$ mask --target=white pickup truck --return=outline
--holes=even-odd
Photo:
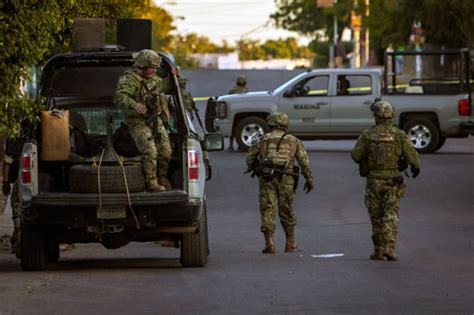
[[[246,150],[254,140],[269,129],[264,118],[271,113],[278,111],[285,112],[290,120],[289,133],[306,140],[319,139],[352,139],[358,137],[364,129],[374,124],[374,120],[369,108],[376,98],[380,98],[391,103],[396,111],[394,122],[408,134],[416,149],[423,154],[438,150],[448,137],[467,137],[474,132],[474,119],[471,108],[470,81],[470,56],[468,50],[453,50],[412,52],[392,52],[386,54],[385,70],[379,69],[326,69],[310,70],[291,79],[272,91],[220,96],[214,102],[214,106],[209,101],[205,120],[213,119],[213,131],[218,131],[225,136],[234,136],[241,150]]]

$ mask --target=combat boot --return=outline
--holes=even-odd
[[[264,233],[265,241],[265,247],[262,251],[262,253],[270,253],[272,254],[276,252],[275,246],[273,240],[273,234],[268,232],[266,232]]]
[[[396,254],[393,246],[386,246],[384,250],[383,255],[384,256],[390,261],[396,261],[398,260],[398,256]]]
[[[370,259],[373,260],[384,260],[384,258],[383,253],[381,249],[374,249],[374,252],[370,255]]]
[[[287,232],[286,235],[286,239],[285,252],[296,252],[298,251],[297,246],[297,244],[295,240],[294,232]]]
[[[146,184],[146,190],[149,192],[157,192],[166,190],[166,188],[164,186],[160,185],[156,179],[155,179],[148,181]]]
[[[165,187],[166,190],[170,190],[172,189],[172,185],[170,181],[169,182],[168,178],[163,176],[164,177],[159,177],[158,180],[159,184],[164,187]]]

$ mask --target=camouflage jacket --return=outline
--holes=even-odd
[[[247,87],[244,87],[236,85],[236,86],[233,87],[229,92],[229,94],[236,94],[247,93],[248,91]]]
[[[191,113],[196,109],[196,105],[191,94],[186,89],[180,88],[180,90],[183,102],[186,109],[189,113]]]
[[[301,168],[301,172],[307,181],[312,181],[313,178],[308,155],[301,141],[292,135],[286,134],[282,142],[281,148],[285,142],[289,144],[289,149],[283,152],[288,155],[287,160],[289,163],[285,166],[288,168],[292,167],[294,162],[295,158]],[[246,163],[248,168],[250,169],[264,159],[269,157],[267,152],[271,151],[270,147],[278,142],[285,132],[281,130],[273,130],[272,132],[265,134],[265,136],[251,146],[246,156]]]
[[[351,157],[356,163],[360,163],[364,159],[369,159],[370,141],[371,135],[375,134],[388,133],[392,132],[395,134],[394,143],[394,152],[396,161],[403,155],[408,164],[416,168],[420,167],[419,155],[414,148],[407,135],[401,130],[395,127],[391,124],[381,124],[363,131],[359,137],[355,146],[351,153]],[[398,177],[403,176],[397,168],[377,169],[369,169],[369,172],[366,178],[382,178],[380,179]]]
[[[169,83],[156,75],[149,79],[144,79],[131,69],[124,72],[120,77],[118,81],[118,85],[114,97],[114,103],[116,106],[124,111],[127,121],[131,119],[143,119],[144,117],[135,112],[133,108],[136,103],[140,103],[145,105],[145,100],[147,96],[147,91],[141,82],[144,82],[152,94],[157,95],[160,93],[169,93],[170,89]]]

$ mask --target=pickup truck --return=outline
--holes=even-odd
[[[173,127],[168,130],[173,151],[168,177],[174,188],[170,190],[150,193],[145,191],[143,171],[139,154],[125,124],[123,112],[112,104],[119,76],[134,63],[134,52],[112,50],[96,52],[71,53],[54,56],[43,68],[38,94],[47,100],[41,121],[32,125],[28,141],[24,144],[21,156],[19,176],[19,193],[21,201],[21,225],[20,246],[16,253],[24,270],[46,270],[51,262],[57,262],[60,254],[59,245],[63,243],[100,243],[109,250],[124,246],[130,242],[167,241],[180,248],[180,262],[185,267],[201,267],[206,265],[209,252],[207,228],[206,180],[210,178],[210,168],[205,151],[223,150],[223,135],[203,135],[198,133],[184,108],[176,75],[177,67],[163,53],[160,76],[171,82],[171,90],[167,96],[172,107]],[[66,129],[51,130],[54,124],[59,125],[67,116]]]
[[[252,143],[269,129],[264,119],[272,112],[281,111],[288,115],[290,122],[288,132],[304,140],[327,139],[356,139],[364,129],[374,124],[374,120],[369,108],[377,97],[392,103],[396,113],[394,123],[407,133],[416,149],[421,153],[433,152],[442,147],[447,137],[466,137],[474,133],[470,89],[470,56],[467,49],[460,50],[387,52],[385,69],[325,69],[309,70],[291,79],[272,91],[252,92],[243,94],[225,95],[209,101],[206,116],[206,122],[213,121],[213,125],[207,124],[208,131],[217,131],[226,136],[234,136],[240,150],[247,150]]]

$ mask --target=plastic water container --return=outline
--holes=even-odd
[[[40,159],[44,161],[60,161],[68,159],[70,152],[70,143],[69,120],[69,111],[65,110],[53,110],[51,111],[43,111],[41,114],[41,140]]]

